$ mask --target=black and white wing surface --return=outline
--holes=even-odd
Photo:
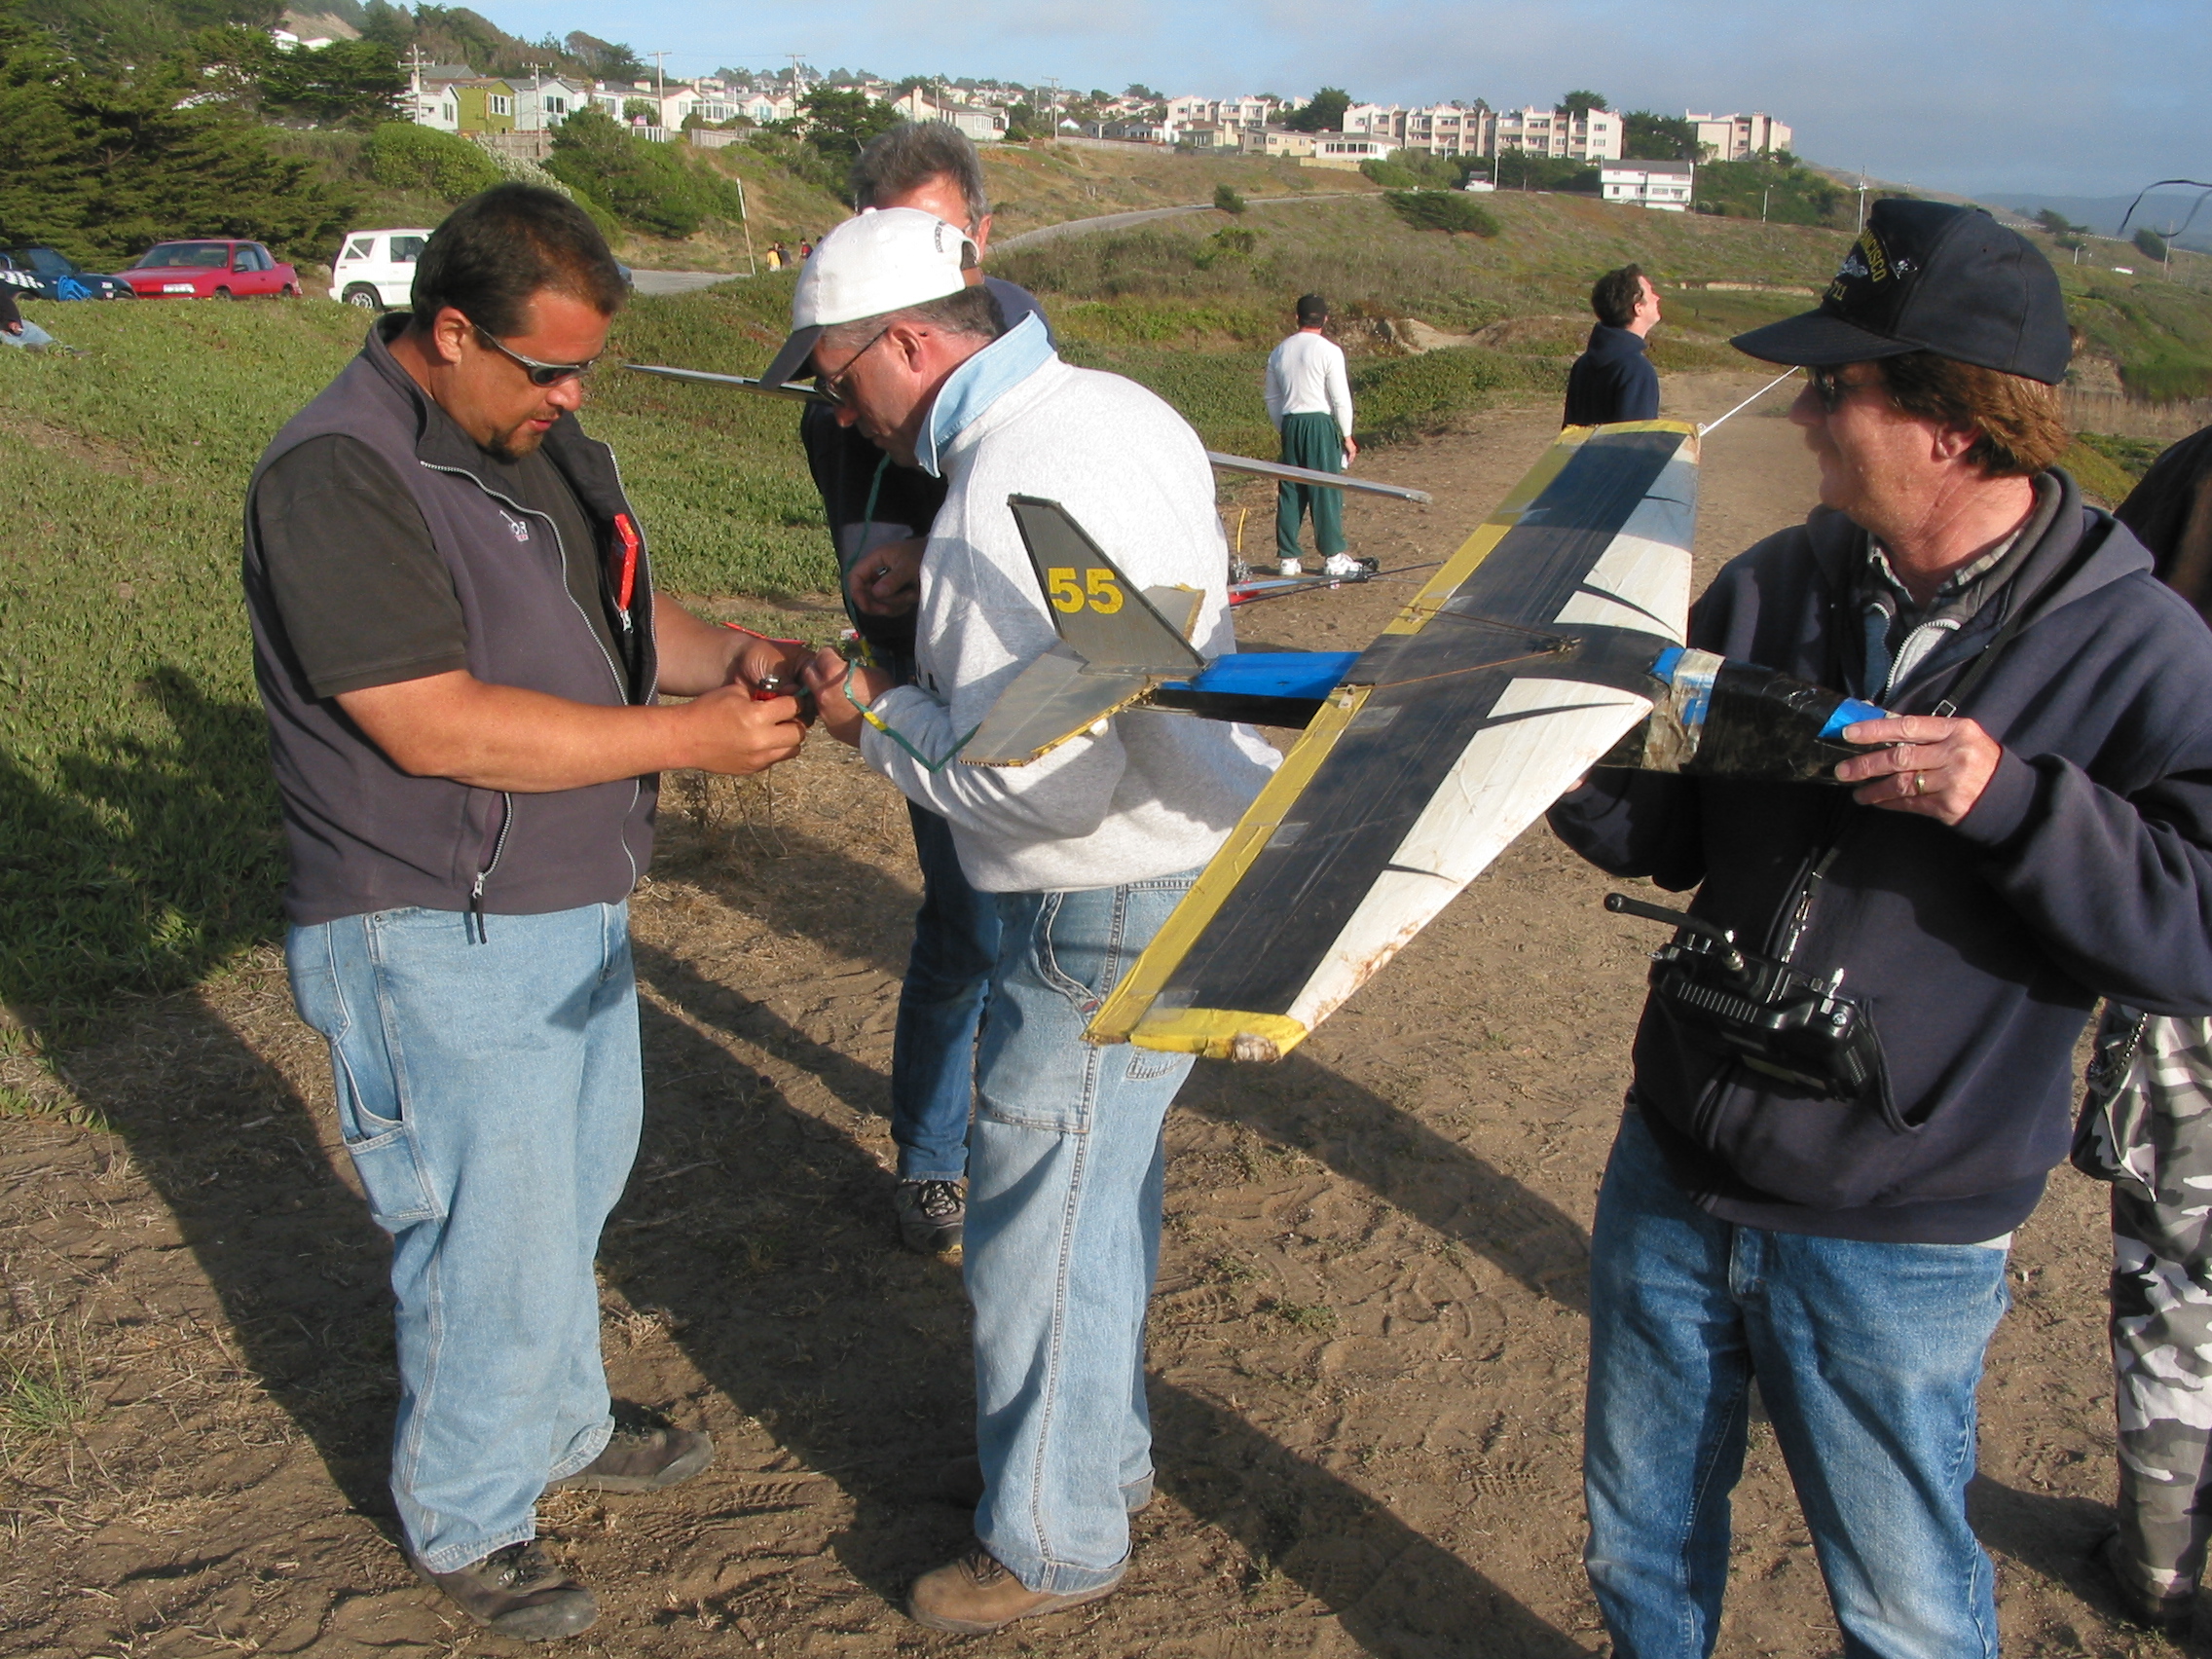
[[[1515,837],[1648,713],[1659,686],[1650,674],[1659,652],[1681,644],[1686,626],[1698,466],[1697,429],[1685,424],[1658,422],[1569,429],[1361,655],[1153,942],[1094,1017],[1088,1038],[1223,1057],[1274,1058],[1294,1047],[1382,967]]]

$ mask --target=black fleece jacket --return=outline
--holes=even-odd
[[[1600,323],[1593,327],[1584,352],[1570,368],[1562,424],[1584,425],[1657,419],[1660,406],[1660,389],[1657,372],[1647,356],[1646,340],[1631,331]]]
[[[1816,1097],[1712,1052],[1647,1003],[1636,1041],[1634,1095],[1684,1188],[1714,1215],[1750,1226],[1852,1238],[1964,1244],[2006,1234],[2029,1214],[2069,1141],[2072,1047],[2099,995],[2162,1013],[2212,1013],[2212,635],[2186,603],[2153,577],[2149,553],[2106,513],[2083,506],[2070,478],[2052,473],[2063,493],[2055,518],[2010,582],[1887,698],[1894,713],[1927,713],[1953,696],[2005,749],[1989,787],[1960,825],[1854,804],[1840,786],[1761,784],[1605,770],[1554,808],[1550,822],[1567,842],[1605,870],[1698,892],[1692,911],[1773,952],[1825,855],[1792,962],[1819,979],[1845,969],[1844,988],[1869,1003],[1891,1075],[1896,1113]],[[1863,696],[1852,601],[1866,536],[1843,515],[1823,510],[1730,563],[1692,611],[1691,644]],[[1969,693],[1960,684],[2016,609],[2024,621]]]

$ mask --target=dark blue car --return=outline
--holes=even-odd
[[[92,273],[51,247],[38,246],[0,252],[0,280],[18,288],[19,297],[34,297],[52,300],[92,299],[111,300],[135,297],[129,285],[108,276]]]

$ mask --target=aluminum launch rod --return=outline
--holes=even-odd
[[[1700,438],[1711,433],[1728,420],[1799,372],[1798,368],[1792,367],[1712,423],[1701,424],[1697,430]]]
[[[1216,467],[1351,492],[1371,493],[1390,498],[1426,503],[1433,499],[1429,494],[1419,490],[1265,461],[1207,451],[1206,458]]]
[[[1254,459],[1208,451],[1205,458],[1217,467],[1347,491],[1368,493],[1424,503],[1433,499],[1428,493],[1415,489],[1360,479]],[[623,366],[632,371],[679,381],[728,387],[757,394],[801,401],[821,401],[811,387],[796,382],[774,387],[753,378],[659,365],[627,363]]]

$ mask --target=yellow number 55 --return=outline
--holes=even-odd
[[[1075,568],[1056,567],[1048,569],[1047,589],[1054,608],[1065,613],[1081,611],[1087,607],[1100,614],[1112,614],[1124,608],[1124,598],[1112,570],[1092,568],[1084,571],[1085,582],[1079,584]]]

